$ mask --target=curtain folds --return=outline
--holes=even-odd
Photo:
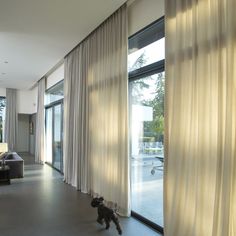
[[[35,162],[38,163],[43,164],[44,162],[44,158],[45,152],[44,154],[45,140],[45,127],[44,104],[45,84],[45,78],[42,78],[38,83],[38,94],[37,105],[36,124],[36,130],[35,157]]]
[[[5,142],[9,143],[8,144],[8,147],[10,151],[16,151],[17,130],[17,123],[18,119],[17,115],[17,103],[16,94],[17,90],[15,89],[11,89],[7,88],[6,91],[6,109],[5,128]]]
[[[166,236],[231,236],[236,235],[236,66],[236,20],[235,15],[236,1],[232,0],[223,1],[219,0],[192,0],[188,1],[180,0],[166,0],[166,25],[166,73],[165,136],[165,161],[164,184],[164,224]]]
[[[64,121],[64,166],[65,182],[71,184],[83,192],[95,195],[101,195],[108,201],[117,205],[120,213],[124,215],[129,215],[130,211],[129,206],[129,175],[127,109],[127,93],[128,89],[127,70],[127,17],[126,6],[124,5],[108,19],[71,53],[65,59]]]

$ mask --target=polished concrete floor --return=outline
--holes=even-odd
[[[47,165],[39,165],[33,164],[33,159],[29,156],[22,154],[22,156],[25,160],[25,175],[23,179],[12,180],[10,185],[0,185],[0,236],[7,236],[87,236],[91,235],[110,236],[118,235],[113,223],[108,231],[96,222],[96,209],[90,207],[91,198],[87,195],[77,191],[72,187],[64,183],[60,174]],[[120,218],[124,236],[133,236],[137,235],[152,236],[158,236],[159,234],[133,218]]]

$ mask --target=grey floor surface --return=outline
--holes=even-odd
[[[132,206],[132,210],[152,221],[158,225],[163,226],[163,168],[162,163],[154,157],[145,157],[140,155],[135,158],[132,158],[131,167],[131,178],[132,182],[131,186]],[[152,174],[151,172],[154,168],[155,172]]]
[[[33,157],[25,154],[21,154],[25,161],[25,175],[23,179],[12,180],[10,185],[0,185],[0,236],[7,236],[88,236],[90,235],[111,236],[119,235],[112,223],[110,230],[106,230],[96,222],[96,209],[90,207],[91,198],[87,194],[83,194],[77,191],[72,187],[64,183],[60,174],[47,165],[39,165],[33,164]],[[124,236],[158,236],[159,234],[138,221],[132,218],[120,218]]]

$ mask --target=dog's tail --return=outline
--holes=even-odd
[[[113,212],[114,210],[115,214],[119,214],[117,213],[118,211],[118,207],[117,203],[115,203],[113,208]]]

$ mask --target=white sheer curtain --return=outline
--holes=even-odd
[[[236,65],[236,19],[235,14],[236,0],[188,0],[166,0],[166,96],[165,117],[166,125],[165,150],[164,215],[165,236],[236,236]]]
[[[45,152],[44,154],[45,138],[45,120],[44,111],[45,111],[44,107],[44,103],[45,85],[45,78],[42,78],[38,83],[38,94],[37,105],[36,124],[36,141],[35,150],[35,162],[43,164],[45,156],[44,158]]]
[[[128,85],[127,74],[127,15],[125,4],[98,28],[65,59],[65,85],[64,104],[65,108],[64,121],[65,121],[64,128],[65,133],[64,140],[64,164],[65,181],[76,187],[81,191],[90,193],[93,195],[102,195],[106,200],[116,204],[121,214],[125,215],[129,215],[129,169],[128,146],[127,105],[127,89]]]
[[[5,142],[8,143],[8,147],[10,151],[16,151],[17,129],[17,123],[18,119],[17,115],[17,101],[16,94],[17,90],[15,89],[6,88],[6,109],[5,128]]]
[[[87,164],[88,160],[87,149],[87,125],[88,121],[87,112],[87,102],[86,104],[87,96],[86,78],[84,75],[87,65],[84,57],[82,59],[82,50],[83,46],[81,45],[70,54],[65,60],[64,92],[64,138],[63,142],[64,148],[63,147],[64,159],[64,177],[65,181],[83,192],[88,192],[88,173]]]

